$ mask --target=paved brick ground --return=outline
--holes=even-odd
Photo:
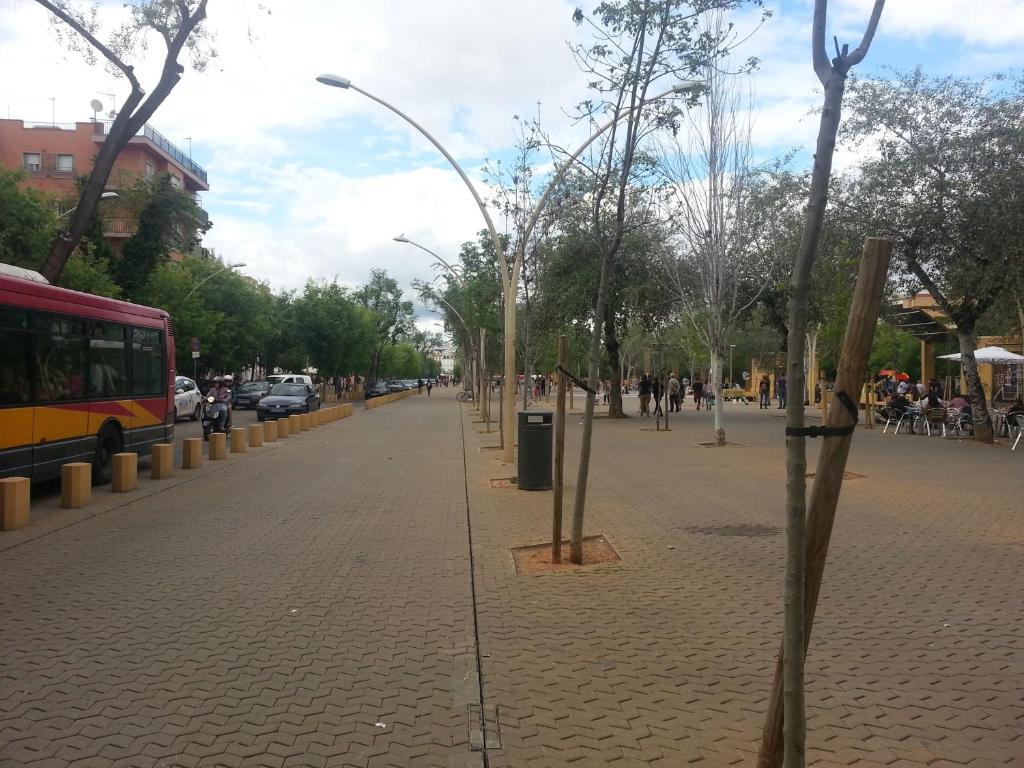
[[[730,406],[728,436],[742,445],[713,450],[695,445],[711,438],[710,414],[687,411],[669,433],[655,433],[649,420],[598,422],[586,532],[606,534],[623,561],[572,575],[516,577],[509,548],[549,536],[551,494],[491,488],[489,480],[515,474],[484,447],[496,443],[444,389],[351,418],[123,496],[101,491],[88,511],[57,511],[52,498],[37,507],[31,528],[0,535],[0,766],[482,766],[483,755],[470,749],[469,707],[479,701],[465,492],[473,532],[484,705],[497,708],[503,746],[486,753],[490,767],[752,765],[779,638],[783,549],[782,419],[777,412]],[[849,469],[864,476],[846,483],[808,665],[812,766],[1024,766],[1022,520],[1023,454],[936,438],[883,435],[877,430],[857,433]],[[575,478],[579,423],[570,421],[568,468]]]
[[[504,748],[490,755],[491,766],[613,766],[753,765],[780,632],[784,537],[783,420],[778,412],[729,406],[729,437],[744,446],[706,449],[695,444],[712,439],[711,414],[686,411],[670,433],[651,432],[651,420],[598,421],[585,533],[606,535],[622,556],[622,563],[571,575],[515,576],[508,547],[550,538],[551,494],[489,489],[488,479],[515,474],[487,452],[470,453],[470,490],[487,700],[501,706]],[[818,766],[1024,766],[1024,658],[1021,493],[1024,488],[1024,458],[1000,448],[902,435],[895,438],[876,430],[857,433],[849,470],[865,477],[846,482],[808,664],[810,764]],[[578,418],[569,422],[567,510],[571,510],[578,453]],[[477,444],[494,441],[476,434]]]
[[[445,417],[407,401],[314,430],[202,470],[202,477],[89,518],[86,513],[51,513],[66,528],[46,523],[47,510],[36,512],[43,535],[0,554],[0,766],[82,765],[193,766],[432,766],[481,765],[467,747],[466,705],[477,700],[460,427],[454,406]],[[115,498],[99,490],[101,512]]]

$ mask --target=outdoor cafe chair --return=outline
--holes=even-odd
[[[947,416],[946,408],[938,407],[931,407],[924,410],[922,415],[922,419],[927,435],[931,436],[933,430],[938,431],[944,438],[946,434]]]
[[[1018,413],[1016,415],[1017,435],[1013,445],[1010,451],[1015,451],[1018,445],[1021,441],[1022,436],[1024,436],[1024,413]]]
[[[908,432],[912,432],[914,421],[917,417],[917,410],[909,407],[903,411],[899,411],[893,408],[887,408],[887,420],[883,432],[884,435],[890,423],[895,422],[894,436],[898,434],[901,427],[906,424],[908,428]]]

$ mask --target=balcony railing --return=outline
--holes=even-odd
[[[158,131],[147,123],[138,135],[143,136],[151,141],[160,149],[171,157],[174,161],[207,184],[208,182],[207,172],[199,165]],[[102,127],[97,133],[106,134],[106,128],[112,121],[98,121],[94,124]]]
[[[134,235],[137,230],[137,223],[131,219],[125,218],[103,218],[102,223],[103,233],[105,237],[128,237]]]
[[[143,129],[143,134],[174,159],[177,163],[191,172],[205,183],[208,181],[206,171],[161,134],[146,123]]]

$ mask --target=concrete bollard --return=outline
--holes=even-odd
[[[202,438],[186,438],[183,442],[183,452],[182,469],[196,469],[201,465],[202,459]]]
[[[165,443],[163,444],[156,444],[152,447],[151,460],[151,479],[165,479],[173,476],[173,462],[174,448],[173,444]]]
[[[227,447],[227,435],[224,433],[211,433],[209,437],[208,452],[208,458],[211,460],[224,460],[227,456],[226,445]]]
[[[301,428],[300,423],[300,417],[297,413],[288,417],[290,433],[294,435],[299,433]]]
[[[278,437],[283,438],[289,438],[291,431],[291,417],[285,417],[277,420],[276,423]]]
[[[265,434],[265,424],[257,424],[248,429],[249,435],[249,447],[257,448],[262,447]]]
[[[263,423],[263,430],[264,440],[269,443],[272,442],[276,442],[278,435],[278,424],[276,420],[269,420]]]
[[[299,425],[300,431],[307,431],[311,428],[312,418],[311,414],[307,413],[299,414]]]
[[[113,469],[111,491],[119,493],[127,492],[136,488],[138,484],[137,470],[138,458],[137,453],[118,453],[113,456]]]
[[[23,477],[0,478],[0,530],[14,530],[29,524],[30,479]]]
[[[88,504],[91,499],[91,476],[92,464],[84,462],[73,462],[62,465],[61,470],[61,507],[69,509],[79,508]]]
[[[231,453],[244,453],[247,447],[246,432],[246,428],[234,428],[231,435]]]

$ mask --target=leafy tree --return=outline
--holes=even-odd
[[[201,25],[206,17],[207,0],[137,0],[126,4],[130,12],[128,20],[109,35],[107,43],[101,42],[97,11],[68,0],[35,0],[52,15],[54,30],[63,38],[66,34],[69,47],[82,53],[90,65],[102,56],[110,70],[124,77],[130,86],[130,92],[100,145],[91,171],[64,232],[54,238],[41,269],[43,275],[55,284],[94,215],[118,154],[144,126],[180,80],[185,67],[177,61],[185,48],[190,53],[193,69],[201,72],[214,53],[208,35]],[[128,63],[136,53],[144,53],[154,35],[165,45],[165,56],[158,81],[148,92],[138,80],[133,66]]]
[[[209,225],[199,216],[198,207],[193,199],[173,185],[170,173],[160,173],[152,181],[141,180],[132,188],[121,193],[126,208],[137,210],[138,229],[124,244],[120,254],[114,257],[112,265],[113,276],[129,300],[134,300],[155,268],[170,257],[172,251],[186,253],[198,244],[199,236],[207,231]]]
[[[324,376],[348,375],[356,371],[365,371],[369,363],[374,339],[374,319],[369,312],[350,296],[347,290],[335,282],[330,283],[310,281],[301,296],[294,301],[293,311],[301,320],[299,328],[310,363]]]
[[[47,246],[58,223],[54,208],[42,194],[33,189],[23,189],[18,185],[23,178],[22,172],[0,169],[0,262],[37,270],[45,255]]]
[[[857,146],[869,141],[877,148],[873,156],[861,165],[857,197],[864,217],[894,239],[909,283],[923,286],[956,324],[977,439],[992,442],[993,430],[974,355],[978,325],[986,313],[1019,278],[1024,247],[1024,80],[1002,78],[978,81],[954,77],[930,78],[919,68],[909,72],[896,72],[888,79],[867,79],[851,82],[849,100],[851,116],[843,132],[846,140]]]
[[[410,334],[413,330],[414,311],[412,302],[403,299],[403,292],[395,279],[388,277],[386,270],[373,270],[370,281],[353,294],[354,298],[371,313],[374,330],[368,372],[368,381],[375,381],[382,370],[381,366],[385,350],[396,343],[400,337]]]

